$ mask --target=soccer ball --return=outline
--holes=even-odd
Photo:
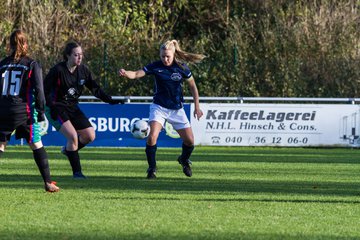
[[[147,137],[149,135],[150,131],[150,127],[147,121],[143,120],[137,120],[133,122],[130,129],[133,136],[134,137],[138,139],[143,139]]]

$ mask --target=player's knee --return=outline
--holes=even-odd
[[[75,145],[77,146],[78,142],[78,139],[77,135],[71,135],[71,136],[67,138],[67,140],[70,144]]]
[[[192,139],[187,139],[182,142],[187,146],[193,146],[194,144],[194,140]]]
[[[35,144],[34,142],[28,143],[29,147],[33,150],[35,150],[39,149],[43,147],[42,141],[37,141]]]
[[[157,142],[157,137],[153,136],[154,135],[149,135],[147,139],[147,144],[151,146],[155,145]]]
[[[83,136],[81,136],[81,142],[85,144],[88,144],[94,141],[95,139],[95,133],[91,133]]]
[[[194,144],[194,137],[192,136],[186,136],[186,137],[182,139],[184,144],[188,146],[193,146]]]
[[[6,143],[7,142],[0,142],[0,151],[4,152],[5,151]]]
[[[94,141],[95,139],[95,135],[90,135],[92,136],[89,136],[87,140],[88,140],[88,143],[90,143]]]

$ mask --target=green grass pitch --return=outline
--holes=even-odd
[[[193,166],[193,177],[189,178],[185,176],[176,160],[180,152],[179,148],[159,148],[157,156],[158,164],[158,178],[154,181],[145,179],[147,166],[144,148],[86,148],[80,151],[84,174],[88,176],[88,180],[73,180],[69,163],[61,153],[59,147],[47,147],[53,178],[61,189],[59,193],[46,193],[29,148],[9,146],[0,160],[0,239],[177,239],[327,239],[360,239],[360,151],[356,149],[279,148],[223,147],[196,147],[192,156]]]

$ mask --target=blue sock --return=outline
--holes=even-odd
[[[146,145],[146,149],[145,150],[146,154],[149,167],[150,168],[154,168],[155,170],[156,166],[156,162],[155,158],[157,149],[157,145],[155,144],[154,146]]]

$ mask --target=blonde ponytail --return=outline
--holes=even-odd
[[[198,63],[205,58],[205,55],[199,54],[189,53],[181,49],[177,40],[168,40],[163,44],[161,45],[160,50],[173,50],[175,58],[175,61],[179,62],[183,62]]]

